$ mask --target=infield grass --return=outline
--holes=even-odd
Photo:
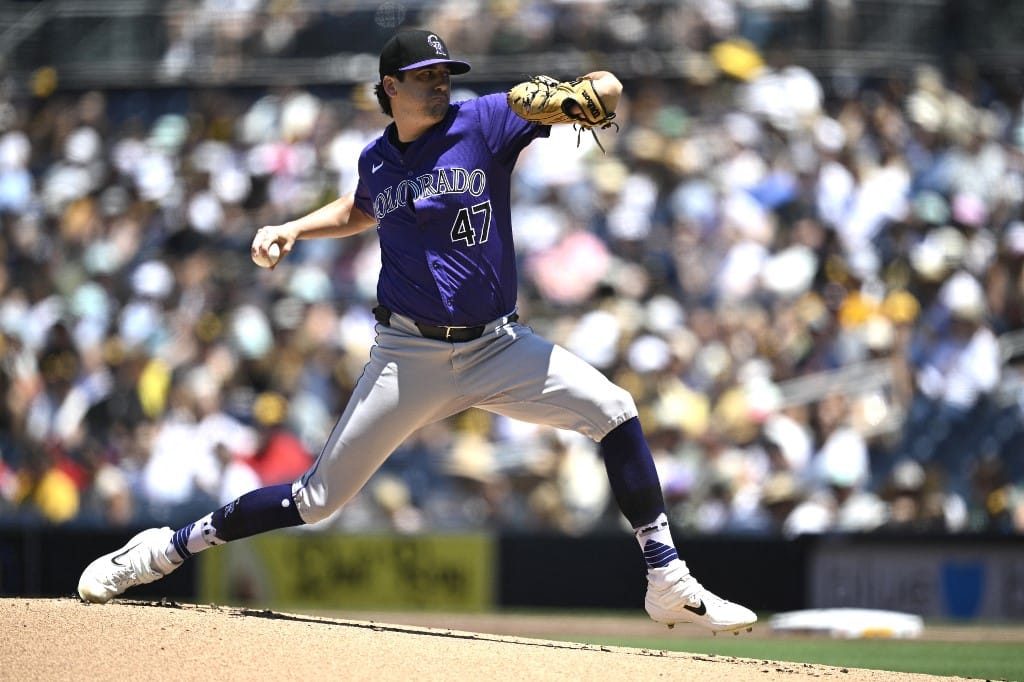
[[[1024,681],[1024,645],[1011,642],[951,642],[896,640],[837,640],[812,637],[789,637],[773,639],[746,639],[726,634],[711,638],[583,638],[586,643],[730,656],[756,659],[814,663],[832,666],[862,668],[990,680]]]

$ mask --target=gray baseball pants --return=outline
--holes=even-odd
[[[301,518],[308,523],[320,522],[349,501],[398,446],[419,428],[474,407],[519,420],[576,431],[598,442],[621,423],[638,415],[632,396],[576,355],[534,333],[529,327],[502,318],[488,325],[480,339],[456,344],[422,337],[410,319],[394,313],[389,327],[378,323],[376,343],[344,411],[314,464],[291,488]]]

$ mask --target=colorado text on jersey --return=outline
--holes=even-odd
[[[461,167],[435,169],[414,179],[404,179],[395,185],[387,187],[375,196],[374,203],[375,216],[379,220],[400,207],[406,206],[408,202],[443,194],[458,194],[467,193],[478,198],[486,189],[486,175],[482,169],[466,170]]]

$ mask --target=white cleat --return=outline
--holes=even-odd
[[[741,629],[750,632],[757,618],[753,612],[745,607],[717,596],[705,588],[691,575],[684,561],[675,559],[666,566],[648,571],[648,587],[645,600],[645,608],[652,619],[671,628],[677,623],[695,623],[715,633],[720,632],[732,632],[737,635]]]
[[[93,561],[82,573],[78,586],[78,593],[83,600],[95,603],[105,603],[134,586],[153,582],[167,575],[180,565],[170,561],[165,553],[174,533],[169,527],[147,529],[137,534],[122,547]]]

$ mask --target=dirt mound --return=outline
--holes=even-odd
[[[605,680],[664,679],[709,682],[718,681],[832,679],[846,682],[947,681],[959,679],[792,663],[561,642],[464,631],[224,607],[120,600],[104,606],[84,604],[75,599],[38,599],[0,598],[0,680],[111,680],[164,678],[218,680],[226,679],[461,680]]]

